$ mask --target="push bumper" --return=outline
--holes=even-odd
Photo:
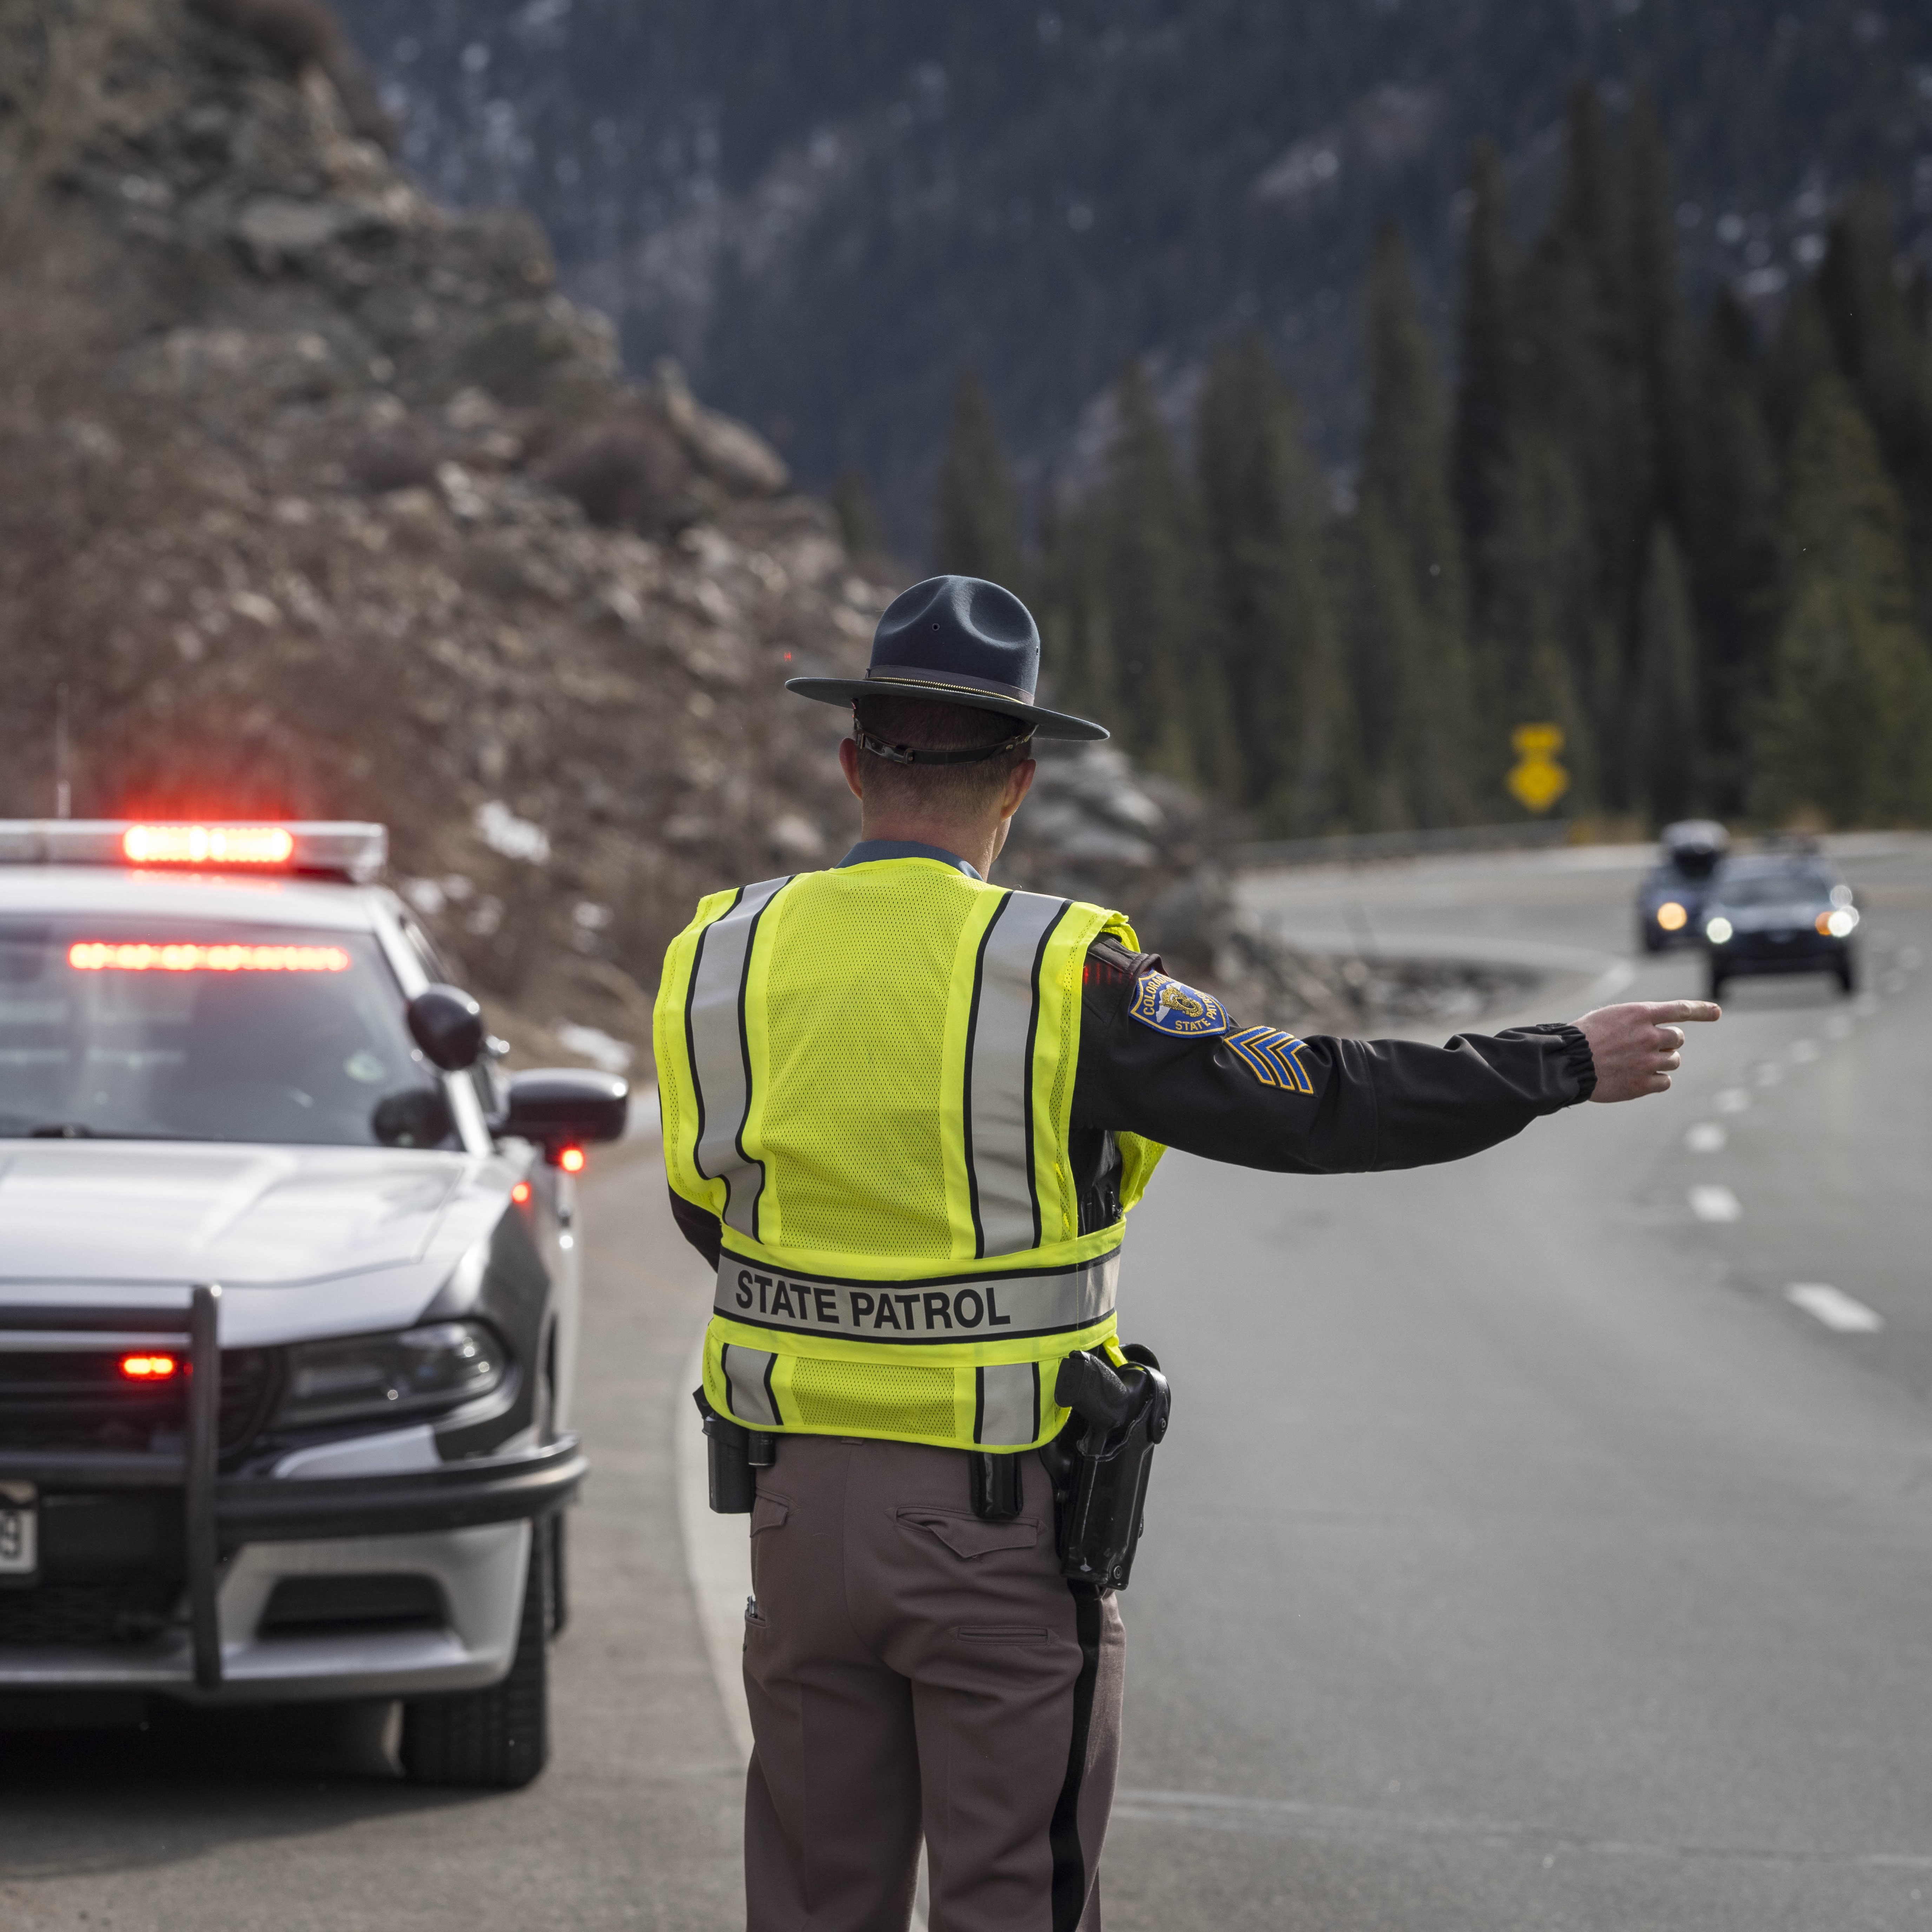
[[[187,1424],[180,1451],[120,1454],[0,1450],[0,1481],[30,1484],[40,1495],[171,1491],[181,1498],[186,1620],[141,1642],[97,1646],[10,1645],[0,1648],[0,1690],[88,1687],[164,1690],[210,1701],[227,1695],[336,1696],[456,1688],[492,1682],[508,1666],[533,1523],[572,1499],[588,1468],[574,1436],[521,1452],[386,1473],[338,1476],[222,1475],[218,1467],[220,1383],[215,1291],[196,1288],[187,1321],[152,1310],[92,1310],[70,1318],[92,1329],[140,1330],[186,1349],[189,1369]],[[287,1576],[368,1574],[420,1574],[437,1583],[448,1612],[445,1628],[263,1638],[256,1626],[276,1582]],[[33,1310],[33,1326],[50,1327],[48,1310]]]

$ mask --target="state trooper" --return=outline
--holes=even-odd
[[[1688,1021],[1718,1018],[1704,1003],[1613,1006],[1563,1022],[1422,1043],[1307,1037],[1236,1020],[1215,998],[1168,977],[1118,910],[996,886],[988,877],[1033,778],[1034,737],[1100,740],[1103,728],[1035,703],[1040,638],[1022,601],[988,581],[942,575],[908,589],[883,614],[863,678],[796,677],[789,689],[854,712],[838,758],[861,812],[861,838],[835,866],[712,894],[668,950],[655,1018],[664,1156],[677,1223],[716,1274],[701,1393],[712,1414],[776,1444],[756,1478],[744,1668],[756,1748],[747,1774],[746,1863],[749,1932],[904,1932],[922,1837],[928,1850],[932,1932],[1096,1932],[1098,1867],[1118,1759],[1124,1638],[1112,1592],[1065,1579],[1055,1551],[1054,1488],[1040,1455],[1068,1424],[1054,1372],[1076,1350],[1125,1367],[1115,1312],[1124,1222],[1168,1148],[1278,1173],[1322,1174],[1403,1168],[1470,1156],[1577,1102],[1623,1100],[1668,1088]],[[971,1466],[992,1457],[1014,1506],[990,1511]]]

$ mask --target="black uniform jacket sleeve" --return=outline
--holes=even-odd
[[[1132,1132],[1216,1160],[1271,1171],[1318,1173],[1394,1169],[1451,1160],[1476,1153],[1519,1133],[1532,1120],[1589,1097],[1596,1079],[1588,1041],[1575,1026],[1557,1023],[1454,1038],[1442,1048],[1402,1040],[1366,1041],[1317,1036],[1303,1040],[1233,1022],[1223,1033],[1185,1036],[1150,1025],[1132,1014],[1142,975],[1162,971],[1160,960],[1102,938],[1089,950],[1073,1113],[1076,1130]]]

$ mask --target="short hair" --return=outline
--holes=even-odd
[[[866,696],[855,700],[853,709],[857,729],[887,745],[920,751],[946,751],[1007,746],[983,760],[953,764],[900,764],[860,747],[860,766],[866,796],[878,802],[904,802],[970,810],[984,809],[998,797],[1012,770],[1031,755],[1031,728],[1023,720],[981,708],[901,696]],[[1024,742],[1007,745],[1017,736]]]

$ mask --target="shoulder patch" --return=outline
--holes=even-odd
[[[1183,1037],[1210,1037],[1228,1033],[1232,1023],[1223,1006],[1213,997],[1159,973],[1144,973],[1136,982],[1136,995],[1129,1011],[1133,1018],[1156,1031]]]

